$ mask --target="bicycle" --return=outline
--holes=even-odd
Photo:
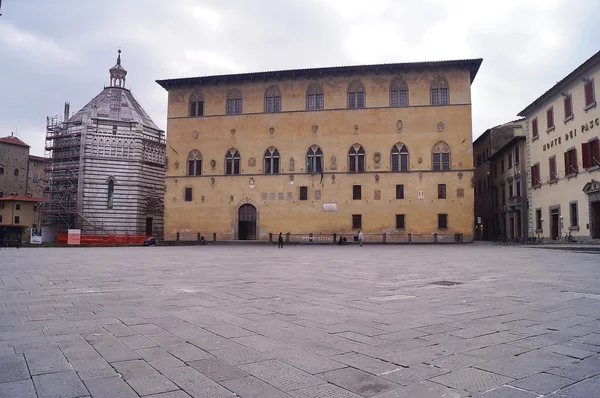
[[[568,233],[565,233],[565,236],[560,238],[558,242],[559,243],[563,244],[563,243],[567,244],[570,243],[574,243],[570,230]]]

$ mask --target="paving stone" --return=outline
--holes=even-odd
[[[395,371],[401,368],[401,367],[395,364],[356,353],[349,353],[331,357],[330,358],[340,363],[340,367],[344,367],[348,365],[353,367],[376,375],[389,372]]]
[[[412,384],[416,382],[421,381],[450,372],[447,370],[438,368],[434,366],[423,364],[416,364],[407,368],[401,367],[391,371],[378,374],[381,377],[387,379],[399,384],[406,385]]]
[[[275,360],[268,360],[239,366],[243,370],[283,391],[289,391],[297,389],[325,383],[324,381],[296,368],[282,362]]]
[[[227,338],[232,338],[248,336],[257,334],[253,332],[234,325],[226,324],[216,324],[214,325],[209,325],[205,327],[207,331],[208,330],[220,336]]]
[[[487,398],[538,398],[539,395],[529,392],[518,389],[508,386],[504,386],[497,388],[481,394],[477,394],[476,397]]]
[[[361,396],[353,393],[349,391],[336,386],[332,384],[324,384],[315,386],[304,388],[290,392],[291,396],[298,398],[360,398]]]
[[[598,375],[600,375],[600,367],[589,363],[580,362],[578,363],[572,364],[560,367],[550,369],[546,372],[556,375],[568,378],[573,380],[578,381]]]
[[[429,379],[432,381],[449,387],[474,393],[483,392],[515,380],[512,378],[485,371],[478,369],[468,368]]]
[[[347,366],[335,360],[334,360],[309,352],[310,351],[294,348],[289,349],[275,351],[267,353],[272,355],[281,361],[305,371],[309,373],[314,374],[336,369],[345,367]]]
[[[112,364],[117,372],[122,375],[123,379],[126,380],[148,376],[157,374],[157,371],[149,365],[143,360],[135,360],[131,361],[116,362]]]
[[[107,378],[97,379],[83,381],[93,398],[113,398],[117,397],[122,398],[138,398],[138,396],[135,392],[124,380],[119,377],[111,377]]]
[[[165,330],[151,323],[147,323],[145,324],[140,324],[131,326],[131,329],[138,333],[139,334],[147,336],[153,336],[164,334],[167,332]]]
[[[179,390],[179,388],[168,379],[164,376],[157,373],[153,375],[145,376],[134,378],[127,380],[127,383],[141,396]]]
[[[269,359],[273,359],[274,355],[269,355],[269,353],[263,353],[259,352],[247,347],[239,345],[240,346],[233,347],[212,351],[211,350],[211,354],[225,361],[234,365],[238,365],[245,364],[262,361]]]
[[[33,376],[33,381],[39,398],[74,398],[89,395],[88,391],[76,374],[75,371],[70,371],[66,372],[62,372],[38,375],[39,376]]]
[[[119,324],[115,324],[103,325],[104,330],[105,329],[114,336],[117,337],[121,337],[132,336],[137,334],[137,332],[131,328],[123,324],[117,323]]]
[[[167,347],[166,350],[171,354],[182,361],[187,362],[195,360],[206,359],[213,357],[211,354],[189,343],[184,344],[175,346]]]
[[[506,358],[515,356],[529,351],[529,349],[524,348],[509,344],[499,344],[488,347],[467,351],[462,354],[466,355],[470,355],[489,360],[493,360]]]
[[[217,382],[249,376],[249,374],[242,370],[224,361],[217,358],[206,359],[188,362],[188,365],[192,367],[209,378]]]
[[[417,338],[429,335],[428,334],[419,330],[413,329],[403,330],[395,332],[384,334],[378,335],[377,338],[380,339],[394,341],[399,341]]]
[[[370,397],[383,392],[394,389],[399,387],[399,385],[388,380],[381,378],[360,370],[351,368],[345,368],[321,374],[319,376],[337,386],[350,391],[358,395],[365,397]]]
[[[591,378],[584,380],[565,388],[558,391],[558,395],[571,398],[588,398],[596,396],[600,390],[600,376],[596,376]]]
[[[146,398],[191,398],[191,396],[183,391],[181,390],[177,390],[179,391],[174,391],[163,393],[150,395],[143,397]]]
[[[594,355],[594,353],[576,348],[565,346],[560,344],[556,345],[548,346],[541,349],[546,350],[554,353],[559,354],[578,359],[584,359],[590,356]]]
[[[455,389],[439,384],[427,381],[423,381],[411,385],[379,394],[373,397],[376,398],[464,398],[471,397],[471,393],[464,391]]]
[[[67,361],[61,351],[52,351],[51,352],[29,353],[25,354],[25,356],[29,369],[31,375],[36,375],[48,373],[52,373],[72,370],[71,366]]]
[[[186,364],[173,356],[168,357],[159,359],[154,361],[148,362],[149,365],[158,370],[162,372],[163,370],[179,367],[186,366]]]
[[[221,384],[229,390],[244,398],[288,398],[291,396],[252,376],[223,381]],[[301,391],[300,389],[295,391]]]
[[[449,356],[427,362],[427,363],[440,368],[449,370],[454,371],[470,367],[479,363],[485,362],[486,360],[479,357],[461,354],[455,354],[450,356]]]
[[[540,394],[547,394],[574,383],[574,380],[547,373],[540,373],[518,380],[510,382],[510,385],[522,389],[534,392]]]
[[[367,336],[359,333],[353,332],[342,332],[335,335],[342,337],[355,341],[374,346],[378,346],[382,345],[389,344],[389,341],[384,339],[379,338],[379,336],[373,337]]]
[[[26,380],[30,378],[30,376],[27,365],[25,359],[22,355],[9,355],[11,356],[0,357],[0,383],[3,383],[21,380]]]
[[[111,366],[103,358],[99,357],[98,358],[90,359],[73,360],[70,363],[77,373],[79,378],[83,380],[105,378],[117,376],[117,374]]]
[[[237,338],[233,338],[232,341],[242,345],[253,349],[259,352],[264,352],[287,348],[287,346],[276,340],[260,335],[255,335],[253,336],[249,336]]]
[[[145,348],[155,347],[158,345],[145,337],[140,335],[135,335],[133,336],[123,337],[119,339],[126,345],[133,350]]]
[[[195,398],[202,398],[206,397],[215,398],[230,398],[235,396],[235,394],[215,382],[189,366],[164,370],[164,375],[190,395]]]
[[[31,380],[20,380],[16,381],[4,383],[0,383],[0,398],[38,398],[34,386]]]

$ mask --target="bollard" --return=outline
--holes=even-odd
[[[269,233],[269,244],[272,244],[273,240],[273,234],[271,233]]]
[[[437,243],[438,241],[438,234],[436,233],[432,234],[434,235],[434,243]]]
[[[180,239],[180,234],[178,231],[176,234],[176,241],[179,241]]]
[[[387,241],[387,237],[386,233],[383,233],[383,243],[385,244]]]
[[[412,233],[408,233],[408,243],[411,244],[412,242]]]
[[[213,233],[213,243],[217,241],[216,236],[218,235],[215,233]]]

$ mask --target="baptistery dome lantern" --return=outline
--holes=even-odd
[[[117,63],[109,70],[110,74],[110,86],[115,87],[120,87],[125,88],[125,83],[127,72],[121,65],[121,51],[119,48],[118,52]]]

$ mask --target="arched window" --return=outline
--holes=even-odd
[[[278,174],[280,171],[280,156],[278,150],[274,147],[270,147],[265,151],[264,158],[264,174]]]
[[[363,147],[359,144],[354,144],[349,151],[349,166],[348,170],[351,172],[365,172],[365,152]]]
[[[204,112],[204,99],[201,93],[195,92],[191,94],[189,101],[189,117],[203,116]]]
[[[363,84],[358,81],[354,81],[349,85],[348,92],[348,109],[361,108],[365,108],[365,89]]]
[[[442,141],[440,141],[434,145],[432,149],[432,158],[433,164],[432,169],[435,171],[446,171],[450,170],[450,153],[451,153],[449,145]]]
[[[230,115],[235,114],[242,114],[242,104],[243,100],[242,93],[239,89],[235,88],[229,91],[227,95],[226,109],[226,113]]]
[[[306,110],[322,110],[324,103],[323,91],[320,85],[315,82],[310,85],[307,90],[306,99]]]
[[[265,113],[280,112],[281,110],[281,94],[278,86],[274,85],[268,88],[265,92]]]
[[[432,81],[431,88],[431,105],[445,105],[449,104],[449,88],[448,83],[446,79],[442,77],[437,77]]]
[[[392,149],[391,154],[391,168],[393,172],[402,172],[409,171],[409,152],[406,146],[402,143],[396,143]]]
[[[188,176],[198,176],[202,175],[202,155],[200,151],[194,148],[188,155]]]
[[[3,175],[4,173],[4,167],[2,166],[0,166],[0,175]]]
[[[391,82],[390,89],[390,107],[405,107],[409,105],[408,91],[408,87],[405,81],[397,79]]]
[[[226,154],[226,166],[225,175],[240,175],[240,157],[239,153],[236,149],[232,148],[232,149],[228,150]]]
[[[307,173],[323,173],[323,153],[320,147],[313,145],[308,149],[306,157],[307,165],[306,169]]]
[[[14,171],[14,176],[18,176],[19,175],[19,171],[18,168],[15,168]]]
[[[107,208],[111,209],[113,208],[114,196],[114,191],[115,181],[113,178],[109,178],[108,183],[108,187],[107,204]]]

